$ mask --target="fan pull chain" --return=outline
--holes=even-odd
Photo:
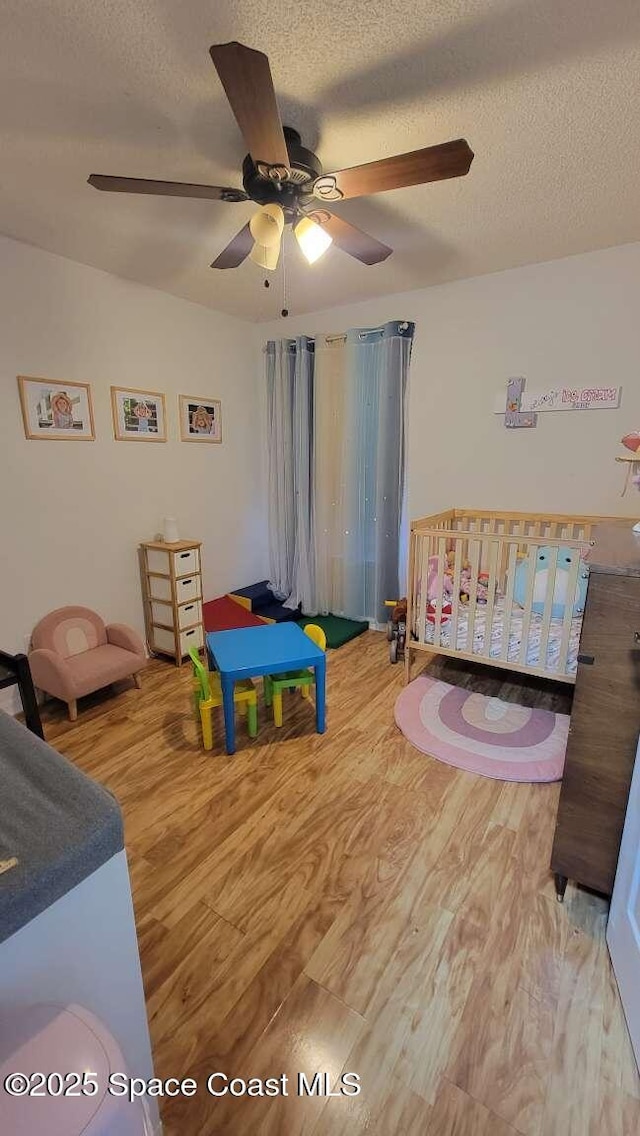
[[[282,269],[283,291],[283,307],[281,311],[281,315],[284,319],[289,314],[287,300],[287,287],[286,264],[286,243],[283,235],[281,250],[282,254]]]

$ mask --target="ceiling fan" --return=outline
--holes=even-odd
[[[242,164],[244,189],[93,174],[87,182],[99,190],[207,199],[232,203],[252,200],[261,207],[211,264],[214,269],[237,268],[248,256],[266,270],[276,268],[284,225],[291,224],[304,255],[311,264],[334,242],[341,250],[368,266],[386,260],[392,249],[329,210],[327,204],[371,194],[466,175],[474,156],[466,140],[460,139],[326,174],[317,156],[302,145],[299,132],[281,123],[267,55],[236,42],[211,46],[211,56],[249,151]]]

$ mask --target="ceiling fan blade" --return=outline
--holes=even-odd
[[[224,269],[235,268],[243,262],[252,250],[254,243],[254,239],[250,231],[248,222],[236,235],[211,264],[211,268]]]
[[[87,182],[97,189],[106,191],[192,198],[236,202],[248,200],[246,193],[242,190],[231,187],[222,187],[185,183],[95,174],[91,174]]]
[[[356,259],[367,265],[372,265],[386,260],[393,250],[381,242],[340,217],[324,209],[316,211],[310,210],[305,213],[328,232],[337,246]]]
[[[320,176],[314,184],[314,197],[324,201],[347,199],[439,180],[463,176],[468,172],[474,155],[465,139],[456,140]]]
[[[289,157],[276,100],[268,57],[264,54],[234,41],[226,44],[214,45],[210,48],[211,56],[238,124],[254,162],[289,169]]]

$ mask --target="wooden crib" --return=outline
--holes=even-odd
[[[417,653],[440,654],[575,684],[582,613],[572,601],[581,580],[585,589],[592,530],[597,523],[610,518],[453,509],[412,522],[410,534],[405,661],[405,679],[410,680],[412,658]],[[537,569],[542,548],[547,549],[548,569],[542,577]],[[557,600],[560,588],[568,599],[559,615]],[[558,549],[562,547],[562,577],[558,577]]]

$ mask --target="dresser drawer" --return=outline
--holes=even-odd
[[[176,627],[176,612],[177,614],[177,625],[180,629],[189,628],[202,622],[201,600],[197,599],[189,603],[183,604],[175,609],[170,603],[151,601],[151,621],[154,625],[158,625],[168,628]]]
[[[201,599],[201,577],[198,575],[182,578],[175,581],[176,599],[177,606]],[[159,601],[167,603],[173,603],[171,584],[170,578],[149,576],[149,597],[151,601]]]
[[[199,572],[199,554],[198,549],[193,549],[173,554],[174,571],[176,576],[181,577]]]
[[[185,656],[192,647],[202,648],[204,642],[202,625],[182,631],[179,636],[179,648],[181,656]],[[154,649],[174,655],[175,651],[174,631],[153,627],[153,641]]]
[[[186,576],[198,572],[200,565],[198,548],[194,548],[175,552],[157,549],[147,549],[147,564],[149,572],[170,575],[172,571],[175,576]]]
[[[179,606],[201,598],[201,577],[198,575],[184,578],[176,580],[176,601]]]

